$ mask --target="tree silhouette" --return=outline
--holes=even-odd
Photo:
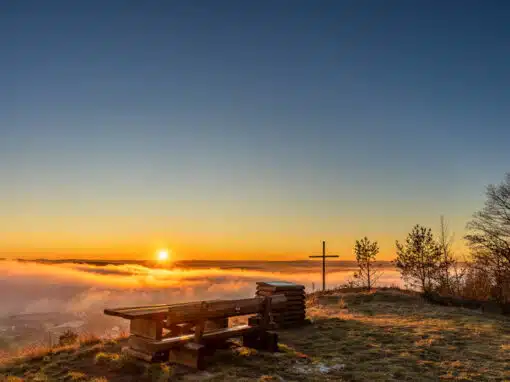
[[[395,261],[395,266],[399,269],[403,279],[413,288],[420,288],[424,291],[428,291],[432,290],[436,281],[444,268],[441,252],[433,236],[431,229],[416,225],[408,235],[404,244],[402,244],[396,241],[397,253],[397,257]]]
[[[503,182],[498,185],[488,185],[486,192],[486,201],[483,209],[475,213],[472,220],[466,225],[470,232],[465,237],[471,248],[475,266],[490,275],[492,285],[493,289],[492,293],[493,297],[501,301],[510,300],[510,173],[507,173]]]
[[[380,276],[379,270],[375,269],[374,265],[379,249],[377,241],[372,242],[366,237],[356,241],[354,249],[359,270],[353,276],[358,279],[361,286],[366,287],[370,290],[375,284]]]

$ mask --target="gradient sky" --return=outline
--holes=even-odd
[[[500,182],[510,167],[510,3],[503,1],[146,1],[46,1],[5,1],[0,4],[0,253],[5,256],[59,256],[148,257],[159,247],[170,247],[178,259],[203,258],[305,259],[308,254],[320,252],[320,240],[328,240],[328,250],[351,259],[354,240],[365,235],[380,242],[382,259],[394,257],[394,239],[402,240],[416,222],[437,229],[441,213],[447,218],[461,248],[466,221],[483,204],[485,185]]]

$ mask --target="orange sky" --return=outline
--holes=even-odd
[[[332,221],[327,225],[308,223],[283,225],[279,227],[261,224],[265,229],[258,232],[253,228],[231,225],[212,227],[209,232],[205,232],[205,227],[198,224],[187,228],[182,225],[180,230],[166,232],[150,224],[130,225],[128,221],[118,221],[110,226],[106,222],[91,225],[72,217],[67,223],[64,219],[56,226],[52,227],[46,223],[47,230],[35,229],[40,223],[43,227],[43,221],[34,217],[30,224],[33,229],[4,230],[0,250],[1,257],[47,258],[90,258],[113,259],[153,259],[158,249],[165,248],[171,250],[173,260],[207,259],[214,260],[230,259],[249,260],[305,260],[309,254],[321,254],[321,240],[327,240],[327,253],[340,255],[340,260],[350,260],[355,259],[352,250],[355,240],[366,234],[370,239],[379,241],[380,251],[379,260],[390,260],[394,258],[396,238],[401,241],[405,240],[406,230],[390,227],[381,233],[367,226],[365,230],[352,222],[349,229],[348,225],[336,232]],[[455,249],[460,253],[465,252],[460,233],[456,232]],[[409,231],[412,227],[412,223],[404,225]],[[438,227],[437,223],[429,225],[434,229]],[[48,217],[47,222],[56,222]]]

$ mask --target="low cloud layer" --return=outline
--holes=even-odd
[[[320,267],[312,264],[307,272],[296,272],[292,265],[278,264],[275,271],[246,269],[196,268],[155,269],[137,265],[115,265],[97,266],[82,264],[56,264],[24,263],[13,261],[2,261],[0,265],[0,317],[12,314],[62,311],[67,312],[81,312],[100,311],[108,306],[182,302],[205,299],[248,297],[254,294],[256,281],[284,280],[302,283],[310,290],[312,286],[319,287],[321,280]],[[352,274],[352,269],[335,267],[328,274],[329,285],[338,285],[346,281]],[[387,269],[380,282],[386,285],[399,283],[399,277],[393,269]]]
[[[282,280],[297,282],[305,285],[308,290],[319,287],[321,282],[321,268],[317,262],[298,268],[290,263],[277,263],[260,267],[240,268],[200,267],[164,269],[155,269],[132,264],[98,266],[68,263],[60,264],[43,264],[30,262],[0,261],[0,318],[20,314],[55,312],[80,316],[85,320],[106,321],[110,326],[112,321],[102,315],[103,309],[107,307],[146,305],[158,303],[173,303],[209,299],[250,297],[254,295],[257,281]],[[343,283],[352,275],[352,269],[336,265],[331,267],[328,276],[328,285],[333,286]],[[381,280],[382,284],[399,284],[399,277],[392,268],[386,270]],[[105,325],[95,325],[101,328]]]

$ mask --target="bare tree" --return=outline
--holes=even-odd
[[[440,289],[445,291],[450,294],[455,294],[458,287],[461,277],[455,257],[452,249],[453,241],[453,235],[449,233],[448,225],[443,216],[440,216],[440,231],[438,237],[438,248],[442,256],[441,262],[442,268],[439,274],[439,279],[438,281]]]
[[[503,182],[498,185],[488,185],[486,192],[486,201],[483,209],[475,213],[472,220],[468,223],[467,227],[471,233],[465,236],[471,248],[474,261],[474,265],[490,274],[492,285],[493,283],[492,293],[493,297],[501,301],[510,300],[510,173],[507,173]]]
[[[366,237],[356,241],[354,249],[359,270],[353,275],[357,279],[362,287],[366,287],[370,290],[376,283],[381,274],[381,272],[375,268],[376,255],[379,253],[379,249],[377,241],[372,242]]]
[[[444,267],[441,252],[438,245],[434,239],[431,229],[416,225],[408,235],[404,244],[402,244],[396,241],[397,255],[395,262],[396,267],[400,270],[402,277],[411,287],[419,288],[423,291],[431,291],[435,285]]]

